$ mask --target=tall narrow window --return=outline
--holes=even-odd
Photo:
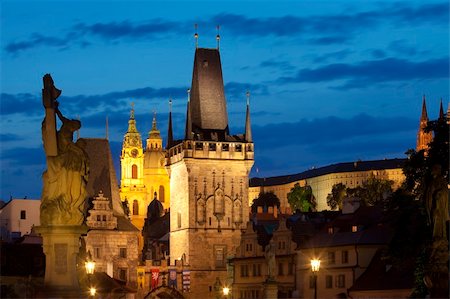
[[[137,165],[133,164],[132,167],[132,179],[137,179],[138,177],[138,169]]]
[[[26,219],[26,211],[25,210],[21,210],[20,215],[20,219]]]
[[[182,213],[178,212],[177,217],[177,224],[178,228],[181,228],[181,214]]]
[[[160,202],[165,202],[164,192],[164,188],[161,184],[159,187],[159,198]]]
[[[133,203],[133,215],[139,215],[139,205],[137,200],[134,200]]]

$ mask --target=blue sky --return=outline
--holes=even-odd
[[[137,125],[144,139],[151,127],[152,111],[156,110],[159,129],[165,139],[167,129],[168,97],[173,97],[175,137],[183,137],[186,102],[186,90],[190,85],[195,47],[194,24],[198,23],[199,47],[215,47],[216,25],[220,25],[221,44],[220,48],[231,133],[243,133],[245,114],[245,91],[250,89],[252,126],[255,144],[255,164],[252,175],[267,176],[295,173],[337,162],[403,157],[406,150],[415,146],[422,96],[426,94],[429,118],[436,118],[441,97],[446,110],[449,99],[449,1],[329,1],[10,1],[1,1],[1,118],[0,122],[1,198],[20,197],[39,198],[41,191],[41,175],[46,165],[42,147],[40,126],[44,113],[41,103],[42,75],[51,73],[57,87],[63,90],[60,100],[62,113],[73,118],[80,117],[82,122],[81,137],[105,137],[105,117],[109,118],[109,135],[116,166],[118,165],[122,138],[126,130],[131,101],[135,103]]]

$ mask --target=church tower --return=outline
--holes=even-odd
[[[228,257],[233,256],[240,242],[240,236],[249,218],[248,193],[248,176],[254,161],[254,149],[251,136],[249,108],[247,104],[246,133],[230,136],[219,49],[196,48],[191,88],[188,92],[188,99],[184,140],[171,140],[172,133],[171,118],[169,122],[167,164],[170,175],[170,260],[182,259],[182,263],[190,268],[190,298],[210,298],[214,296],[214,284],[219,279],[224,285],[227,281],[226,262]]]
[[[426,132],[425,129],[429,120],[427,114],[426,102],[425,95],[423,97],[422,112],[420,120],[419,128],[417,136],[417,140],[416,151],[425,150],[425,154],[428,149],[428,145],[432,140],[432,131]]]
[[[132,106],[130,117],[128,124],[128,129],[124,137],[120,161],[121,161],[121,188],[120,193],[122,201],[127,200],[130,211],[130,218],[132,223],[140,230],[142,230],[147,209],[148,204],[147,199],[147,191],[144,182],[144,157],[141,136],[136,127],[136,122],[134,116],[134,106]]]
[[[151,130],[149,131],[147,140],[146,141],[146,148],[144,154],[144,183],[148,193],[146,198],[150,199],[154,198],[156,192],[156,199],[160,201],[165,210],[169,210],[170,204],[169,177],[165,165],[166,164],[165,157],[166,152],[162,145],[163,143],[160,132],[157,128],[156,113],[154,113]]]

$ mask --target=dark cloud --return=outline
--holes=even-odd
[[[371,54],[374,58],[379,59],[386,57],[386,53],[383,50],[377,49],[371,51]]]
[[[251,95],[268,95],[269,93],[267,86],[262,84],[241,83],[237,82],[227,82],[224,87],[226,96],[228,101],[245,101],[246,97],[246,91],[250,91]]]
[[[1,99],[0,104],[1,109],[0,110],[0,115],[4,116],[7,115],[15,114],[36,115],[40,112],[41,104],[40,99],[35,95],[28,93],[11,94],[5,93],[1,93],[0,96]]]
[[[389,58],[378,60],[364,61],[353,64],[339,63],[326,65],[315,69],[309,69],[307,68],[299,70],[295,76],[291,77],[282,77],[277,80],[278,83],[284,84],[289,83],[312,82],[324,82],[338,80],[347,80],[347,83],[338,87],[343,89],[358,88],[364,88],[373,84],[386,82],[412,80],[417,79],[424,79],[449,78],[449,57],[444,58],[432,59],[426,61],[416,62],[403,59]]]
[[[5,133],[1,133],[0,136],[0,140],[2,143],[5,142],[15,141],[19,141],[24,139],[23,137],[15,134]]]
[[[307,38],[315,37],[309,40],[314,44],[331,44],[347,42],[355,33],[371,29],[383,23],[392,25],[403,24],[414,26],[426,23],[433,23],[448,26],[448,3],[425,4],[412,7],[406,3],[398,2],[388,5],[384,4],[373,10],[353,13],[347,12],[336,14],[300,17],[290,15],[278,17],[258,18],[253,18],[242,15],[226,13],[217,14],[203,22],[210,24],[221,24],[223,30],[231,34],[235,37],[267,37],[271,36],[288,37],[300,35]],[[168,37],[174,34],[187,34],[195,20],[181,21],[171,21],[159,18],[135,23],[128,20],[89,24],[85,23],[77,23],[59,37],[45,36],[39,33],[34,33],[26,40],[10,42],[4,46],[7,53],[17,53],[40,46],[44,46],[63,49],[69,47],[73,44],[83,47],[90,45],[89,38],[98,37],[106,41],[119,42],[123,39],[128,41],[155,40]]]
[[[259,66],[265,68],[272,68],[279,69],[283,71],[289,71],[294,69],[294,67],[291,63],[287,61],[270,60],[266,60],[262,62],[261,62]]]
[[[3,165],[7,160],[12,166],[13,164],[14,168],[19,167],[38,166],[37,165],[45,166],[45,156],[44,151],[42,147],[33,148],[17,147],[18,148],[13,148],[2,150],[1,164]]]
[[[314,58],[313,61],[313,62],[318,63],[322,63],[326,62],[330,60],[342,60],[347,57],[354,52],[348,49],[343,49],[345,50],[341,50],[324,54]]]

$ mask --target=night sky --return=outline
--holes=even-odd
[[[220,25],[220,47],[231,134],[244,133],[246,90],[251,92],[251,118],[255,149],[255,163],[251,176],[269,176],[295,173],[333,163],[384,158],[403,158],[406,150],[415,147],[423,94],[427,97],[429,118],[437,118],[441,97],[446,111],[449,99],[449,1],[272,1],[151,1],[32,1],[1,1],[1,191],[0,198],[39,198],[41,191],[41,174],[46,169],[40,129],[44,111],[41,101],[42,75],[51,73],[57,87],[64,91],[59,99],[61,112],[67,117],[81,119],[80,137],[105,137],[105,118],[109,118],[109,134],[115,165],[119,165],[120,148],[130,112],[131,102],[135,103],[137,126],[144,140],[150,128],[154,109],[165,145],[167,133],[168,99],[173,98],[175,138],[183,138],[187,96],[185,91],[190,87],[195,47],[194,24],[198,23],[199,47],[216,47],[216,25]]]

